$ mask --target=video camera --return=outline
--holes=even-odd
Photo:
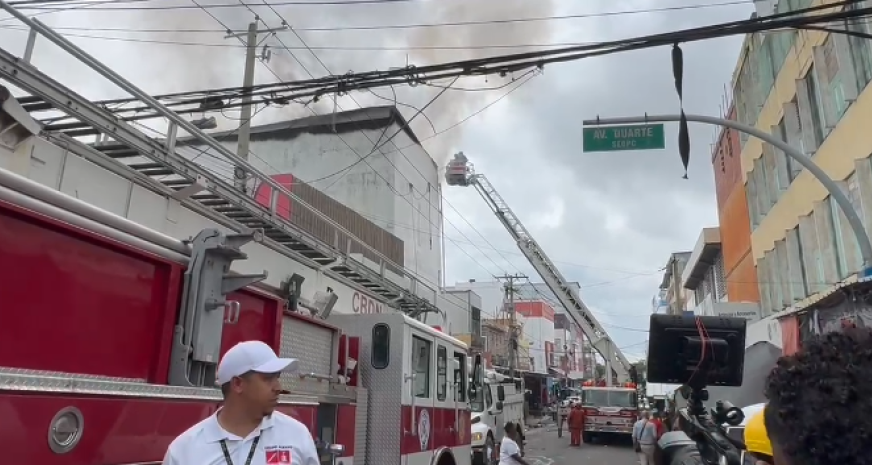
[[[743,380],[746,319],[709,316],[686,316],[654,314],[650,319],[647,373],[647,382],[681,384],[679,392],[687,402],[686,407],[680,409],[672,420],[680,425],[680,430],[664,434],[658,443],[658,462],[673,465],[681,464],[740,465],[744,462],[744,443],[728,437],[722,425],[738,426],[745,419],[742,411],[727,401],[718,401],[712,410],[707,412],[704,402],[710,400],[706,386],[741,386]]]

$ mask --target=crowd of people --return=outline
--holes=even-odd
[[[746,451],[758,465],[872,465],[872,329],[854,329],[847,331],[830,333],[805,342],[800,352],[779,359],[776,366],[768,375],[765,391],[767,402],[762,410],[747,419],[744,434]],[[297,369],[297,360],[279,358],[270,347],[261,342],[251,341],[237,344],[225,354],[218,366],[217,377],[224,395],[224,404],[215,414],[195,425],[170,444],[163,465],[198,463],[252,463],[256,450],[263,450],[278,463],[317,465],[320,461],[312,436],[302,423],[275,410],[280,391],[279,373]],[[633,444],[641,465],[654,465],[657,441],[667,432],[661,413],[643,411],[633,429]],[[526,465],[519,430],[514,423],[507,423],[500,447],[500,465]],[[574,405],[567,419],[572,447],[582,443],[584,412],[580,405]]]
[[[774,368],[767,376],[764,394],[767,400],[762,408],[747,417],[742,440],[748,460],[743,462],[761,465],[863,465],[872,463],[872,370],[872,329],[854,328],[839,332],[828,333],[803,342],[801,350],[794,354],[780,358]],[[646,453],[639,456],[643,465],[652,463]]]
[[[762,465],[872,465],[872,380],[872,329],[854,328],[815,337],[806,341],[798,353],[781,357],[772,371],[766,374],[765,393],[766,402],[745,418],[743,440],[747,462]],[[662,411],[641,411],[633,430],[633,446],[641,465],[654,465],[658,440],[669,431],[679,429],[678,421],[672,422]],[[570,445],[579,446],[584,416],[583,410],[575,405],[567,420],[571,434]]]

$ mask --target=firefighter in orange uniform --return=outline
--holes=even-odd
[[[584,414],[580,404],[576,403],[572,408],[568,416],[568,427],[570,431],[571,442],[570,446],[580,446],[581,442],[582,430],[584,426]]]

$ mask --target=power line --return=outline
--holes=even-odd
[[[625,14],[636,14],[649,12],[674,11],[746,4],[753,4],[753,0],[734,0],[730,1],[708,5],[702,4],[644,9],[569,15],[558,15],[546,17],[516,20],[512,19],[500,20],[461,21],[436,24],[425,23],[414,25],[387,25],[376,28],[371,26],[328,27],[312,28],[301,28],[300,31],[327,31],[350,30],[387,29],[400,29],[422,27],[476,25],[489,24],[503,24],[520,22],[603,17]],[[256,7],[309,6],[346,6],[419,2],[423,0],[325,0],[308,2],[283,0],[266,4],[247,3],[241,2],[237,3],[219,4],[183,5],[115,7],[97,6],[88,8],[89,11],[157,11],[190,10],[202,7],[208,9],[227,9],[246,8],[250,10]],[[9,2],[20,10],[39,10],[56,9],[58,6],[32,6],[40,3],[45,5],[86,6],[90,2],[67,2],[62,0],[54,1],[33,2],[25,1]],[[113,0],[102,4],[123,4],[148,2],[152,0]]]
[[[782,29],[810,27],[816,24],[865,17],[872,13],[872,8],[867,8],[833,12],[810,16],[798,16],[806,13],[854,3],[858,0],[847,0],[841,2],[758,18],[629,39],[542,51],[521,53],[423,66],[409,66],[405,68],[330,76],[255,86],[254,94],[268,101],[272,99],[286,100],[290,98],[314,98],[333,93],[346,94],[351,91],[406,84],[429,83],[441,79],[450,79],[459,75],[470,76],[480,76],[493,74],[508,75],[514,72],[532,68],[540,68],[547,64],[573,61],[590,57],[607,55],[623,51],[636,50],[733,35]],[[184,93],[174,95],[179,101],[168,103],[172,107],[189,106],[199,107],[202,101],[199,97],[184,101]],[[240,95],[241,88],[229,88],[209,93],[212,98],[226,98]],[[138,107],[124,110],[130,112],[148,112],[147,108]],[[240,103],[226,103],[222,108],[238,107]],[[141,114],[136,118],[148,118],[149,114]],[[113,100],[106,103],[120,103],[124,100]]]
[[[363,5],[421,2],[423,0],[324,0],[302,1],[285,0],[271,4],[275,6],[347,6]],[[56,7],[36,6],[32,5],[86,5],[91,2],[71,0],[19,0],[8,3],[20,10],[40,10]],[[198,7],[191,7],[184,5],[173,5],[175,6],[153,7],[107,8],[101,8],[95,9],[100,11],[111,10],[160,10],[193,9]],[[202,6],[208,8],[230,8],[258,6],[264,6],[255,4],[245,4],[241,2],[237,4],[208,4]],[[153,0],[113,0],[103,3],[116,4],[145,3]]]
[[[293,28],[298,32],[327,32],[400,30],[426,28],[478,26],[585,19],[667,12],[684,11],[754,4],[753,0],[730,0],[717,3],[681,5],[676,6],[600,12],[542,16],[538,17],[483,20],[457,21],[430,23],[419,23],[343,26],[307,26]],[[189,32],[187,33],[227,32],[224,30],[194,29],[146,29],[112,28],[57,27],[56,30],[74,30],[112,32],[170,33]],[[218,7],[268,7],[282,6],[282,2],[267,4],[244,4],[202,5],[203,8]],[[187,9],[194,9],[188,5],[177,6],[155,7],[149,9],[176,9],[181,6]],[[126,11],[133,8],[108,8],[108,10],[119,10]],[[87,8],[91,11],[99,11],[99,8]],[[29,9],[24,6],[18,9]],[[240,30],[231,32],[245,32]]]
[[[291,31],[321,66],[330,74],[333,74],[329,68],[320,58],[308,45],[301,35],[294,30],[289,24],[287,20],[276,10],[270,6],[270,10],[279,18],[283,26],[288,27]],[[378,150],[389,142],[411,123],[411,118],[386,141],[380,145],[378,140],[374,145],[372,151],[366,156],[362,157],[355,151],[361,161],[369,165],[366,159],[369,155]],[[415,114],[412,119],[420,114],[441,96],[457,81],[457,76],[455,79],[432,98],[420,111]],[[278,39],[280,43],[300,65],[306,73],[313,77],[313,75],[293,53],[279,37]],[[399,154],[408,161],[410,166],[414,168],[426,181],[427,177],[414,165],[416,165],[412,160],[408,158],[402,150],[398,150]],[[409,183],[410,189],[415,189],[413,184],[389,158],[384,159],[395,168]],[[459,228],[443,215],[442,219],[457,230],[464,238],[469,239]],[[480,248],[478,250],[499,269],[501,267]],[[411,201],[406,200],[412,208],[424,217],[423,213]],[[441,212],[440,208],[431,201],[428,195],[427,202],[430,207],[434,207]],[[359,107],[363,108],[361,104],[352,96],[349,95],[352,101]],[[440,190],[439,194],[442,200],[448,204],[453,208],[447,200],[442,196]],[[343,109],[334,99],[334,105],[341,110]],[[462,218],[475,229],[456,209],[455,210]],[[368,138],[370,137],[363,131],[362,133]],[[423,198],[425,192],[420,192]],[[332,184],[338,181],[338,177]],[[428,221],[433,222],[429,220],[429,215],[427,215]],[[269,6],[265,0],[262,1]],[[391,184],[385,180],[388,185]],[[459,249],[459,245],[455,244]],[[461,249],[465,254],[465,251]]]
[[[649,44],[646,46],[653,46],[662,45],[665,43],[663,42],[656,44],[653,45]],[[702,40],[700,39],[702,38],[699,37],[691,39],[689,40]],[[826,5],[827,9],[833,7],[833,5]],[[615,51],[609,51],[609,53],[613,53]],[[733,31],[732,33],[739,33],[734,31]],[[288,83],[284,83],[285,86]],[[820,15],[823,16],[825,15]],[[764,29],[759,29],[762,30]],[[626,49],[621,49],[624,50]],[[599,53],[602,54],[604,53]],[[366,74],[368,73],[363,73]]]
[[[359,51],[416,51],[420,50],[441,51],[459,51],[511,49],[568,47],[591,45],[593,42],[558,42],[554,43],[524,44],[461,45],[398,46],[325,46],[313,45],[308,47],[298,46],[290,46],[286,49],[293,50],[344,51],[350,52]],[[173,46],[219,48],[235,48],[244,49],[246,45],[236,44],[197,42],[191,41],[152,39],[131,37],[123,37],[78,33],[63,33],[64,37],[121,42]],[[15,26],[7,26],[0,29],[27,31],[27,28]],[[76,30],[85,30],[78,28],[68,28]]]

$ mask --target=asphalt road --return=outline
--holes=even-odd
[[[613,440],[599,441],[593,444],[583,444],[579,447],[570,447],[568,434],[564,433],[562,439],[557,437],[556,427],[547,426],[529,431],[527,437],[526,457],[531,465],[580,465],[584,464],[609,465],[634,465],[638,463],[629,440],[625,441],[618,438]]]

